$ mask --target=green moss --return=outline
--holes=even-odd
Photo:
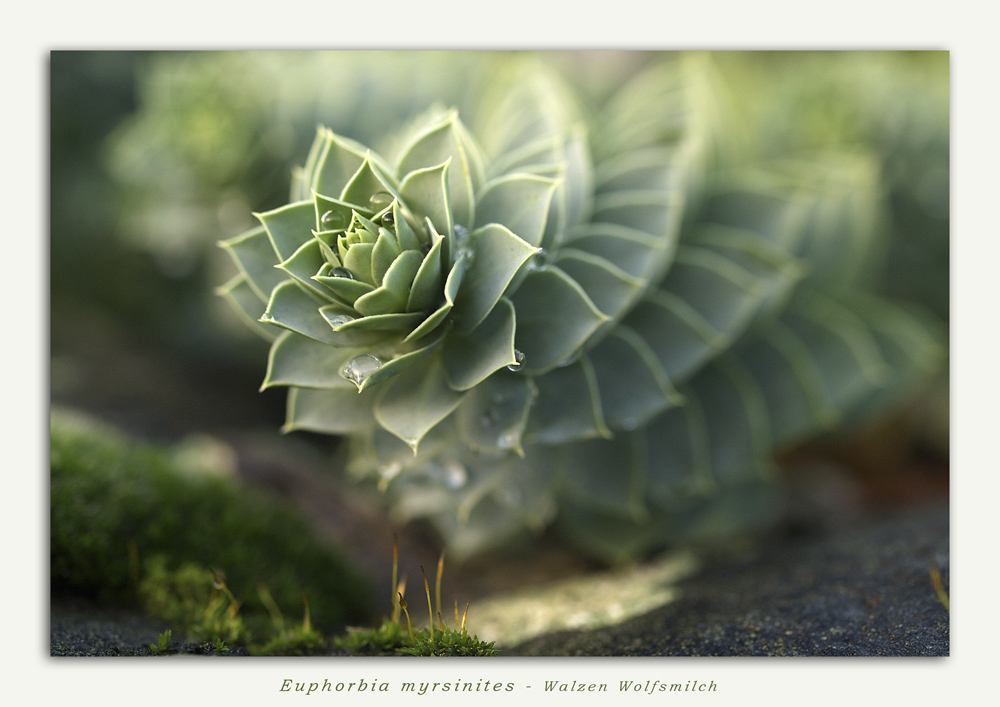
[[[166,559],[159,555],[148,562],[139,589],[143,607],[148,614],[185,629],[188,642],[231,642],[237,644],[249,641],[249,633],[243,619],[239,614],[240,603],[220,578],[210,571],[193,564],[185,564],[175,571],[168,570]]]
[[[425,573],[423,579],[428,608],[428,626],[414,629],[403,593],[405,589],[405,583],[397,584],[398,572],[398,543],[393,550],[393,584],[396,594],[390,617],[383,620],[382,624],[373,629],[349,628],[346,634],[335,639],[334,646],[355,655],[365,656],[382,655],[439,656],[499,656],[493,642],[481,641],[466,631],[467,607],[464,616],[459,620],[457,603],[455,610],[455,628],[448,627],[444,621],[441,610],[440,593],[444,556],[438,562],[434,601],[432,602],[430,586]],[[405,629],[402,621],[405,616]]]
[[[303,593],[310,598],[313,625],[328,631],[371,617],[370,592],[362,579],[346,565],[342,553],[317,538],[305,519],[290,505],[229,479],[186,473],[168,447],[141,443],[73,415],[54,412],[51,419],[51,573],[53,594],[83,596],[106,603],[140,606],[140,586],[146,576],[146,600],[156,602],[154,586],[169,581],[173,592],[191,593],[199,584],[209,595],[189,596],[181,602],[206,607],[211,601],[210,584],[213,571],[224,575],[228,588],[242,604],[241,614],[247,623],[271,620],[257,587],[265,584],[281,612],[301,613]],[[226,635],[212,635],[206,640],[232,640]]]
[[[453,628],[443,625],[432,629],[427,627],[414,628],[406,627],[392,619],[385,619],[381,625],[372,629],[349,629],[346,634],[334,640],[335,646],[357,656],[409,655],[414,656],[499,656],[493,642],[482,641],[475,635],[470,635],[463,626]]]
[[[165,654],[174,652],[172,645],[172,630],[168,629],[158,636],[157,643],[149,643],[150,650],[156,655]]]

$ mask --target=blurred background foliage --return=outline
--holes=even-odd
[[[301,163],[320,123],[382,151],[392,149],[378,138],[437,103],[474,113],[484,78],[509,58],[505,52],[67,52],[51,54],[51,401],[86,410],[141,437],[173,442],[194,431],[227,435],[257,429],[277,430],[284,419],[284,394],[257,391],[268,349],[213,292],[232,273],[230,259],[216,244],[252,225],[252,215],[286,203],[291,170]],[[711,58],[727,99],[719,108],[722,140],[714,152],[718,174],[730,167],[826,153],[853,155],[868,160],[881,175],[888,235],[868,274],[881,294],[918,306],[939,322],[945,343],[949,316],[949,55],[945,52],[715,52]],[[540,52],[597,104],[658,52]],[[946,461],[948,438],[947,366],[899,433],[908,440],[917,435]]]

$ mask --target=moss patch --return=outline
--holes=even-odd
[[[304,593],[308,600],[314,627],[328,632],[373,616],[366,582],[346,564],[340,551],[317,538],[309,524],[292,505],[229,479],[191,473],[173,448],[139,442],[84,418],[54,410],[51,420],[51,576],[53,596],[83,596],[108,605],[141,606],[139,586],[152,572],[191,574],[198,568],[224,576],[226,586],[241,603],[240,614],[248,624],[258,620],[270,624],[272,613],[262,600],[257,587],[265,584],[276,606],[288,616],[302,615]]]

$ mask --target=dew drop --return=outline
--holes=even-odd
[[[342,374],[346,379],[351,381],[360,387],[364,381],[382,366],[382,361],[373,355],[367,354],[362,354],[351,359],[345,366]]]
[[[547,252],[545,249],[541,249],[528,260],[527,266],[529,270],[538,272],[546,270],[547,264]]]
[[[393,201],[393,197],[389,192],[381,191],[372,195],[369,200],[370,204],[377,209],[380,209]]]
[[[502,434],[498,439],[497,445],[502,449],[507,450],[516,448],[520,438],[519,431],[515,429],[511,429]]]
[[[353,273],[349,270],[345,268],[341,267],[331,268],[330,276],[338,278],[342,278],[354,280],[355,279]]]
[[[331,326],[335,327],[339,327],[356,320],[355,318],[348,315],[337,315],[329,319]]]
[[[391,227],[395,225],[394,216],[391,210],[384,213],[381,218],[381,224],[386,227]]]
[[[329,210],[322,215],[320,224],[328,230],[335,230],[343,228],[346,223],[346,217],[342,212],[334,210]]]
[[[519,350],[515,349],[514,352],[514,356],[515,362],[507,366],[508,370],[513,371],[517,371],[521,369],[524,363],[526,357],[524,353]]]
[[[468,479],[468,475],[464,466],[460,463],[456,461],[451,461],[444,464],[444,473],[445,471],[444,481],[448,488],[453,490],[458,489],[465,485]]]

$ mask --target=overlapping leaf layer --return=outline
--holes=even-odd
[[[469,555],[556,523],[580,549],[611,561],[634,558],[679,538],[726,531],[767,514],[773,451],[885,404],[902,386],[935,366],[942,353],[930,327],[917,316],[866,293],[868,276],[881,251],[879,172],[864,156],[837,156],[718,170],[713,154],[725,137],[710,72],[697,57],[656,65],[598,105],[589,104],[538,64],[510,69],[490,80],[491,91],[466,115],[436,108],[405,129],[396,154],[388,158],[321,128],[305,165],[294,180],[291,204],[257,216],[261,226],[224,243],[240,271],[222,290],[273,342],[264,387],[289,386],[287,428],[348,436],[350,473],[377,480],[400,519],[432,519],[456,555]]]

